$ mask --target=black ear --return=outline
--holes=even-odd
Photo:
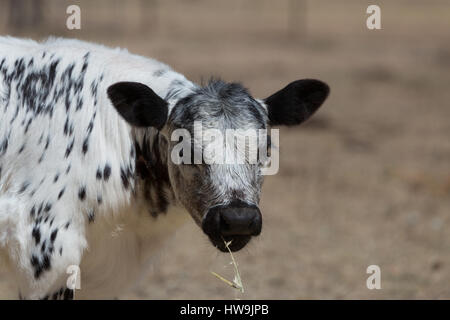
[[[114,106],[120,115],[129,123],[134,126],[141,127],[154,127],[158,129],[162,128],[166,122],[168,113],[168,103],[158,96],[154,91],[144,84],[135,82],[120,82],[112,85],[107,89],[108,96]]]
[[[327,97],[329,93],[329,89],[328,85],[318,80],[304,79],[292,82],[284,88],[264,100],[268,108],[268,115],[271,125],[296,125],[305,121],[320,107]]]

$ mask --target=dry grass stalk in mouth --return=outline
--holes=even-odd
[[[231,264],[233,264],[234,270],[235,275],[233,281],[231,281],[212,271],[211,270],[211,274],[212,274],[220,280],[224,282],[233,288],[234,288],[241,291],[241,293],[244,293],[244,289],[241,278],[236,261],[229,247],[232,241],[228,242],[224,241],[225,245],[228,250],[231,257]]]

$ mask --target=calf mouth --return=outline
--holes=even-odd
[[[208,236],[211,242],[219,251],[224,252],[228,252],[229,247],[230,252],[235,252],[240,250],[245,247],[250,240],[251,240],[252,236],[248,235],[238,235],[234,236]],[[228,248],[226,247],[228,243]]]

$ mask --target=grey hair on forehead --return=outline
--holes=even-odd
[[[210,78],[207,82],[195,88],[192,93],[181,99],[174,108],[172,112],[169,120],[175,124],[187,124],[199,120],[207,120],[210,118],[219,117],[230,120],[239,119],[237,123],[228,122],[230,127],[235,127],[244,122],[255,125],[256,127],[265,128],[268,120],[266,111],[250,94],[248,90],[239,83],[229,83],[217,78]]]
[[[225,99],[235,96],[239,96],[243,97],[251,95],[250,94],[247,88],[244,87],[241,83],[237,82],[233,82],[229,83],[219,78],[212,77],[206,81],[202,80],[201,85],[199,88],[199,92],[201,92],[212,97],[217,97]]]

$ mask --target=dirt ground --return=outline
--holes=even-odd
[[[348,0],[344,1],[192,0],[187,1],[151,1],[139,8],[139,1],[113,10],[102,1],[95,1],[96,5],[81,1],[82,15],[82,31],[65,30],[65,7],[50,1],[51,9],[46,11],[39,28],[12,29],[1,18],[0,33],[40,38],[52,34],[79,38],[127,48],[131,51],[164,61],[194,81],[200,81],[212,75],[244,83],[256,97],[265,97],[297,78],[316,78],[326,81],[331,87],[331,96],[312,121],[297,128],[282,128],[280,132],[280,172],[266,178],[261,204],[264,220],[262,235],[242,251],[236,254],[246,293],[239,293],[213,277],[210,270],[232,279],[233,272],[229,256],[216,252],[191,220],[167,243],[158,263],[136,289],[123,295],[127,299],[324,299],[450,299],[450,3],[446,1],[375,1],[381,8],[382,30],[368,30],[365,24],[368,1]],[[366,267],[375,264],[381,268],[381,290],[368,290]],[[0,297],[10,297],[10,292],[4,283],[5,275],[0,275]]]

